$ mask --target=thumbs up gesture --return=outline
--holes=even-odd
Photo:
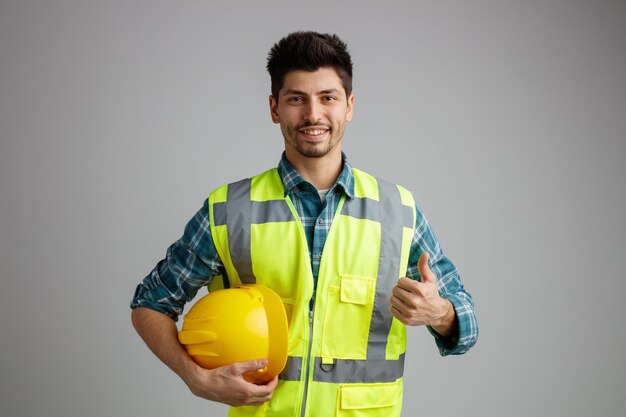
[[[439,296],[437,285],[437,278],[428,265],[429,253],[424,251],[418,261],[418,268],[421,278],[421,282],[405,277],[401,277],[392,291],[390,313],[404,324],[414,326],[427,325],[432,326],[441,336],[448,336],[454,330],[455,312],[451,302]]]

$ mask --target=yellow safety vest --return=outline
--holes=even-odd
[[[402,388],[406,333],[405,326],[389,313],[389,298],[398,278],[406,273],[415,220],[415,203],[411,193],[403,188],[380,180],[359,170],[353,169],[355,183],[354,198],[341,197],[324,247],[320,265],[314,310],[310,313],[309,305],[313,292],[313,278],[305,231],[292,202],[286,194],[277,169],[272,169],[260,175],[218,188],[209,195],[209,211],[211,231],[218,252],[223,262],[230,285],[255,282],[272,288],[282,299],[286,308],[289,325],[289,356],[271,401],[260,406],[232,407],[228,416],[284,417],[369,416],[391,417],[401,415]]]

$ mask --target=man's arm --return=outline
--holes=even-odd
[[[409,257],[409,264],[405,278],[400,278],[394,292],[396,307],[392,304],[391,311],[399,320],[415,325],[425,325],[434,336],[441,355],[462,354],[469,350],[476,342],[478,337],[478,326],[472,297],[464,287],[455,266],[443,253],[438,241],[420,209],[416,207],[416,217],[413,240]]]
[[[259,405],[270,400],[274,389],[277,384],[277,378],[264,385],[256,385],[246,381],[243,377],[243,373],[264,368],[268,362],[264,359],[239,363],[210,370],[205,369],[197,365],[187,353],[184,347],[179,343],[177,335],[177,328],[173,320],[166,315],[148,308],[138,307],[132,310],[131,317],[133,326],[154,354],[177,374],[181,377],[194,395],[210,400],[228,404],[232,406],[249,405]]]
[[[277,381],[272,381],[264,386],[258,386],[243,380],[242,373],[262,368],[266,365],[261,361],[252,361],[210,370],[203,369],[195,363],[187,353],[186,349],[179,343],[175,321],[182,312],[185,303],[193,299],[200,288],[210,283],[212,277],[223,273],[223,266],[212,239],[208,214],[208,204],[206,199],[203,206],[187,224],[183,236],[168,248],[166,256],[138,286],[131,304],[132,311],[131,316],[134,327],[155,355],[181,377],[195,395],[211,400],[233,405],[258,404],[268,401]]]

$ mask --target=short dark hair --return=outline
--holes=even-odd
[[[331,67],[336,71],[342,82],[347,97],[352,93],[352,72],[353,66],[350,54],[347,49],[347,44],[334,34],[323,34],[311,31],[298,31],[289,34],[274,44],[268,55],[266,67],[271,77],[271,91],[274,98],[278,100],[279,91],[283,87],[285,74],[293,70],[301,70],[313,72],[323,67]]]

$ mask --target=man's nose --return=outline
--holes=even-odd
[[[311,123],[315,123],[321,120],[321,104],[315,101],[316,100],[312,100],[307,103],[304,115],[305,120]]]

